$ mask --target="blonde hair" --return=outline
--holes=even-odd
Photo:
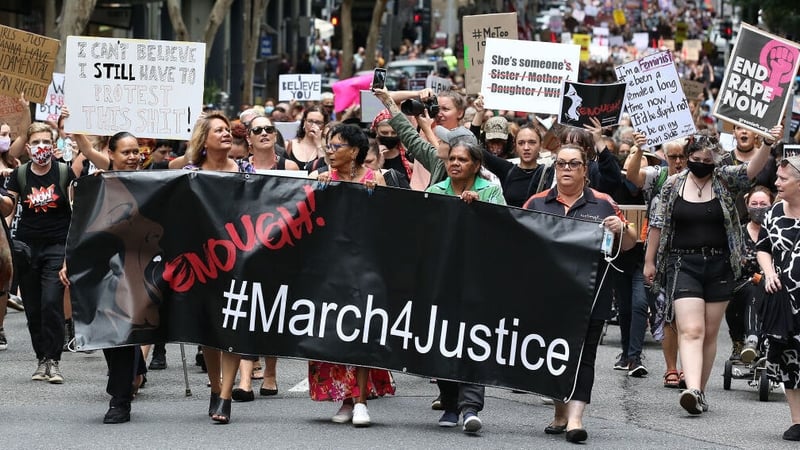
[[[187,144],[186,156],[192,164],[199,166],[204,162],[206,157],[205,150],[205,143],[208,137],[210,130],[210,122],[215,119],[219,119],[224,121],[229,128],[231,123],[222,111],[209,111],[197,120],[190,139]]]
[[[50,133],[52,139],[54,139],[55,131],[52,127],[47,124],[43,122],[34,122],[29,125],[27,130],[26,141],[30,141],[31,136],[36,133],[46,132]]]

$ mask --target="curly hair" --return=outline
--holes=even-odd
[[[329,139],[333,139],[335,136],[339,136],[341,141],[353,147],[359,149],[355,159],[355,163],[359,165],[363,164],[369,149],[369,140],[365,132],[357,126],[348,124],[343,124],[337,126],[331,130]]]

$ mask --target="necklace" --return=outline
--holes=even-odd
[[[708,183],[710,180],[710,178],[705,181],[701,187],[694,179],[695,178],[689,177],[697,188],[697,192],[698,198],[702,197],[702,193],[704,189],[704,188]]]

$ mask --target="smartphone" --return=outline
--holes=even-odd
[[[380,68],[376,68],[373,75],[372,86],[373,89],[381,89],[385,88],[386,69]]]

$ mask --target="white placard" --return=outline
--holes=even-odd
[[[593,39],[593,44],[600,46],[609,46],[609,37],[610,35],[609,28],[605,27],[593,27],[593,33],[592,31]]]
[[[301,121],[294,121],[292,122],[273,122],[273,125],[277,128],[285,142],[295,138]]]
[[[627,83],[628,87],[626,94],[625,105],[634,129],[646,135],[648,147],[652,148],[660,144],[695,133],[696,129],[680,81],[671,52],[663,51],[619,66],[615,68],[618,79]]]
[[[642,51],[649,47],[649,34],[645,32],[646,33],[634,33],[632,38],[632,42],[637,50]]]
[[[624,45],[624,41],[622,36],[610,36],[609,39],[609,46],[612,47],[621,47]]]
[[[371,123],[380,112],[386,108],[382,102],[369,90],[360,90],[361,120],[362,123]]]
[[[317,101],[321,99],[321,74],[285,74],[279,76],[279,101],[289,101],[293,100],[302,101]]]
[[[195,122],[200,115],[203,102],[205,57],[205,43],[68,36],[66,48],[65,103],[70,108],[70,117],[65,122],[65,132],[101,135],[112,135],[120,131],[128,131],[139,137],[162,139],[188,140]]]
[[[440,92],[447,91],[451,90],[452,84],[451,79],[430,75],[426,78],[426,88],[432,89],[434,93],[438,95]]]
[[[586,14],[583,10],[575,9],[574,9],[572,13],[572,17],[577,21],[582,24],[585,18]]]
[[[53,78],[48,88],[44,103],[36,103],[35,121],[57,121],[64,103],[64,83],[65,77],[63,73],[53,73]]]
[[[499,109],[529,112],[557,114],[560,108],[564,80],[577,81],[580,52],[579,45],[529,41],[494,39],[487,39],[481,88],[485,106],[490,109]]]

